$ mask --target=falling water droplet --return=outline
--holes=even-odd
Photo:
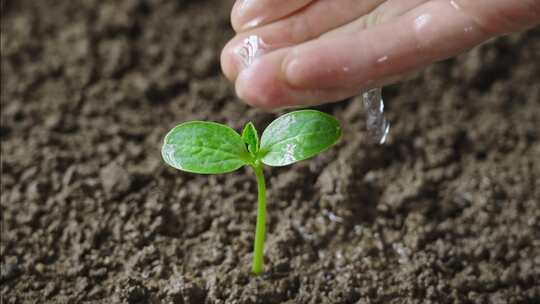
[[[363,94],[363,102],[366,114],[366,123],[367,129],[371,136],[377,143],[382,144],[386,142],[390,128],[390,123],[386,119],[384,115],[384,104],[380,88],[374,88],[376,89],[371,89],[364,93]]]

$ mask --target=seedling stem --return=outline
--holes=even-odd
[[[252,272],[257,275],[259,275],[263,272],[264,246],[265,239],[266,221],[266,188],[264,175],[262,165],[260,161],[258,161],[253,167],[256,177],[258,189],[258,203],[257,216],[256,229],[254,249],[252,267]]]

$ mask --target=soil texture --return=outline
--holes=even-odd
[[[422,303],[540,303],[540,29],[496,39],[461,56],[431,66],[416,79],[384,89],[388,116],[393,125],[388,143],[380,147],[367,141],[361,100],[355,99],[319,108],[340,118],[345,134],[337,146],[313,159],[289,167],[267,169],[269,192],[265,275],[257,278],[249,274],[256,215],[256,187],[252,172],[247,169],[220,176],[201,176],[179,172],[166,166],[160,156],[161,139],[172,126],[188,120],[210,120],[228,124],[238,130],[250,120],[261,130],[276,116],[241,104],[219,70],[219,50],[233,34],[228,22],[231,1],[101,0],[56,1],[1,0],[1,293],[2,303]]]

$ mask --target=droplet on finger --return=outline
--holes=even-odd
[[[243,65],[243,69],[249,67],[254,61],[265,53],[268,47],[260,37],[256,35],[250,35],[249,37],[245,38],[241,46],[238,47],[235,51],[235,53],[238,57]]]

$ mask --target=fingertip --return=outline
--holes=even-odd
[[[236,77],[237,72],[232,45],[233,44],[235,39],[233,38],[232,40],[228,42],[222,50],[220,56],[220,60],[221,70],[228,80],[233,81]]]
[[[262,24],[264,20],[264,15],[257,16],[257,6],[258,4],[254,1],[245,1],[239,0],[235,2],[235,3],[231,11],[231,24],[236,33],[241,33],[254,28]]]
[[[241,28],[241,16],[239,12],[240,9],[242,5],[242,1],[238,0],[234,3],[232,10],[231,8],[230,21],[231,25],[233,29],[236,33],[239,33]]]
[[[255,46],[249,36],[241,34],[236,36],[228,42],[222,51],[220,60],[221,62],[222,71],[229,80],[234,81],[242,70],[249,66],[254,59],[264,54],[263,50],[259,50],[259,45]],[[254,36],[259,42],[258,36]]]
[[[266,110],[271,110],[283,107],[290,106],[292,101],[291,98],[290,90],[277,76],[275,72],[275,68],[271,66],[270,62],[264,60],[260,60],[255,62],[248,68],[242,71],[236,79],[235,88],[237,96],[249,105]]]
[[[307,90],[294,88],[286,81],[283,74],[282,64],[286,51],[275,54],[271,54],[256,61],[248,68],[240,72],[236,80],[235,87],[237,96],[246,103],[252,106],[269,111],[286,108],[303,107],[321,104],[321,103],[338,101],[352,95],[351,90],[347,89],[330,90],[322,89],[311,89]]]
[[[229,41],[222,51],[221,58],[221,63],[222,69],[227,78],[233,81],[236,79],[238,74],[244,69],[248,67],[256,60],[280,48],[278,47],[280,46],[267,44],[262,38],[267,33],[253,32],[251,33],[245,33],[239,34]]]

